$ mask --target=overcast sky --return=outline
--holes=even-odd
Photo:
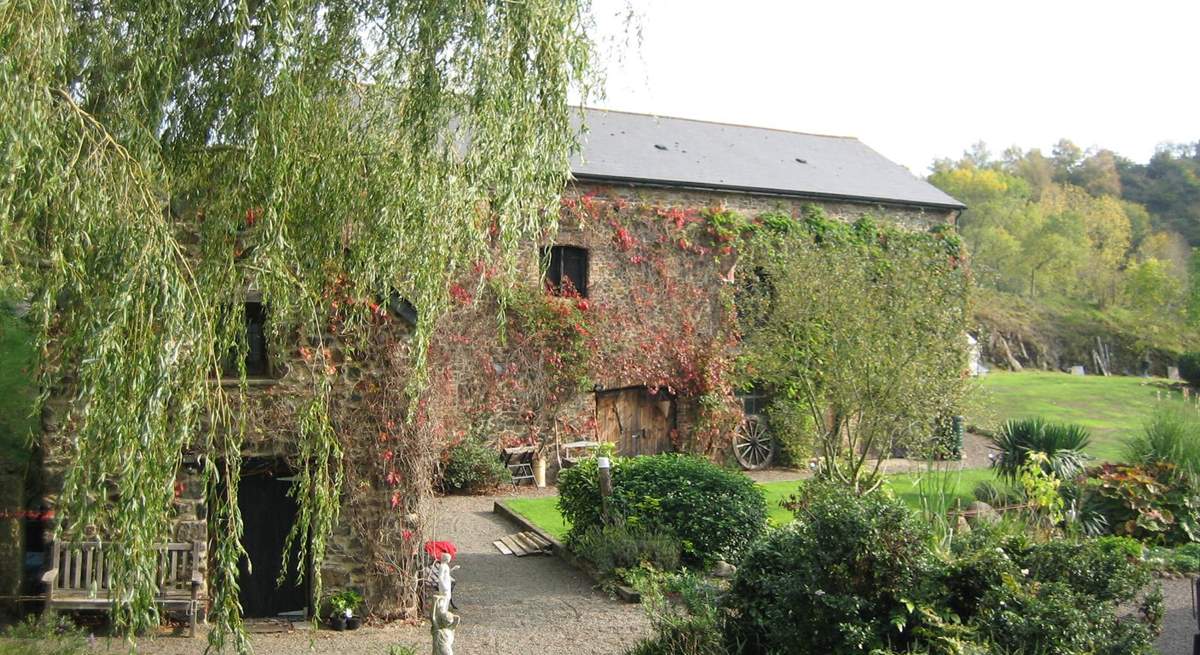
[[[1144,162],[1159,143],[1200,141],[1199,47],[1200,0],[1079,1],[890,0],[593,0],[602,36],[621,33],[623,22],[613,17],[632,4],[640,14],[641,43],[607,62],[607,97],[592,104],[607,108],[855,137],[920,175],[936,157],[957,156],[969,145],[983,139],[997,155],[1010,145],[1048,149],[1062,136],[1084,147],[1102,146]]]

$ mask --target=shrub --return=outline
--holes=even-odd
[[[682,549],[680,542],[673,535],[649,531],[624,524],[592,526],[574,538],[571,544],[573,552],[593,564],[601,573],[621,577],[622,570],[638,568],[644,564],[661,571],[672,571],[678,568]]]
[[[641,641],[628,651],[626,655],[725,655],[730,652],[740,652],[740,649],[728,650],[725,644],[724,628],[727,619],[719,599],[720,589],[708,580],[690,573],[685,572],[668,576],[652,584],[642,585],[639,589],[654,635]],[[679,598],[677,602],[667,601],[666,594]]]
[[[1172,464],[1162,462],[1151,465],[1128,465],[1106,464],[1090,470],[1083,490],[1085,510],[1103,515],[1110,530],[1117,535],[1130,536],[1152,543],[1170,545],[1200,541],[1200,495],[1194,487],[1180,475]]]
[[[807,462],[817,451],[818,431],[811,414],[806,408],[795,402],[782,398],[777,398],[769,405],[767,414],[769,428],[778,445],[779,465],[799,468],[805,466]]]
[[[1031,453],[1042,453],[1047,457],[1043,467],[1060,480],[1070,480],[1083,471],[1087,456],[1082,452],[1090,442],[1090,437],[1086,429],[1078,425],[1049,423],[1039,418],[1007,421],[998,433],[990,438],[994,447],[1001,453],[993,462],[998,474],[1009,481],[1015,481]]]
[[[1130,463],[1148,465],[1166,462],[1174,464],[1180,472],[1195,480],[1200,473],[1200,422],[1193,411],[1169,405],[1158,408],[1141,432],[1128,437],[1124,444],[1125,460]]]
[[[1025,534],[1002,525],[982,526],[955,542],[952,559],[944,578],[951,608],[993,648],[988,652],[1026,652],[1030,644],[1038,644],[1037,653],[1077,654],[1082,653],[1147,653],[1161,617],[1161,599],[1153,588],[1141,601],[1142,619],[1127,616],[1117,620],[1119,607],[1136,607],[1138,593],[1150,583],[1149,568],[1140,560],[1142,547],[1134,540],[1119,538],[1064,540],[1035,543]]]
[[[1183,573],[1200,573],[1200,543],[1190,543],[1172,548],[1149,546],[1146,559],[1147,563],[1156,570],[1160,570]]]
[[[1122,537],[1102,537],[1077,542],[1056,540],[1034,546],[1016,554],[1015,558],[1020,568],[1028,572],[1028,576],[1039,582],[1061,582],[1068,585],[1073,592],[1086,595],[1101,602],[1122,602],[1132,600],[1139,591],[1151,582],[1150,570],[1142,561],[1143,546],[1135,540]]]
[[[30,615],[23,621],[10,626],[0,632],[0,640],[11,640],[0,647],[6,655],[80,655],[91,651],[88,634],[65,616],[51,612],[43,615]]]
[[[994,652],[1012,653],[1035,652],[1041,655],[1150,655],[1157,652],[1153,646],[1153,630],[1133,617],[1117,618],[1115,605],[1108,603],[1091,602],[1086,596],[1074,592],[1067,584],[1056,582],[1032,585],[1021,584],[1013,575],[1005,574],[1005,583],[990,590],[981,603],[981,609],[973,624],[978,634],[989,642]],[[1029,651],[1030,645],[1036,645],[1035,650]]]
[[[788,501],[797,519],[783,528],[769,532],[747,554],[734,579],[728,597],[729,606],[740,620],[730,623],[730,637],[744,641],[744,652],[839,653],[866,652],[887,646],[894,648],[910,643],[914,633],[909,607],[924,607],[937,564],[928,546],[929,530],[902,503],[879,492],[858,497],[841,485],[815,481],[807,483]]]
[[[765,528],[766,506],[762,493],[749,478],[738,472],[726,470],[697,457],[668,454],[614,459],[612,473],[613,491],[611,506],[613,513],[631,525],[652,532],[669,532],[680,540],[686,560],[705,563],[720,559],[734,561]],[[591,528],[602,524],[596,465],[592,459],[559,474],[559,509],[573,527],[567,539],[574,540]]]
[[[451,447],[448,453],[448,459],[442,477],[442,486],[445,490],[474,492],[494,487],[511,480],[511,474],[501,461],[496,450],[479,439],[467,439]]]
[[[1192,386],[1200,386],[1200,351],[1193,351],[1182,354],[1178,362],[1180,376]]]

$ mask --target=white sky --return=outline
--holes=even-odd
[[[621,34],[623,22],[614,17],[631,5],[639,12],[642,41],[617,58],[618,47],[609,46],[607,97],[591,104],[598,107],[855,137],[922,176],[935,157],[957,157],[970,144],[983,139],[995,155],[1011,144],[1048,150],[1062,136],[1084,147],[1106,147],[1138,161],[1146,161],[1159,143],[1200,141],[1200,49],[1195,38],[1200,25],[1200,0],[1081,1],[1069,0],[805,0],[593,0],[601,36]]]

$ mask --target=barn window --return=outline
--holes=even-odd
[[[588,294],[588,253],[587,249],[571,246],[554,246],[543,252],[548,261],[547,281],[551,288],[559,293],[569,293],[574,292],[585,298]]]
[[[245,302],[244,310],[246,349],[244,363],[247,377],[263,378],[270,376],[270,369],[267,344],[266,315],[266,310],[261,302]],[[223,374],[226,377],[236,377],[238,373],[238,365],[237,361],[238,351],[234,347],[226,357]]]
[[[245,308],[247,352],[245,362],[247,376],[256,377],[266,377],[269,373],[269,363],[267,345],[266,318],[266,312],[262,304],[257,302],[247,302]]]

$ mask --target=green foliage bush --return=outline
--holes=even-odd
[[[769,428],[778,445],[778,465],[800,468],[806,465],[808,460],[816,454],[819,437],[815,423],[810,412],[800,404],[777,398],[768,407],[767,413]]]
[[[1150,570],[1141,559],[1142,545],[1130,539],[1113,537],[1081,540],[1054,540],[1036,544],[1024,531],[1012,531],[1010,525],[982,526],[955,543],[951,563],[944,578],[952,609],[992,648],[989,652],[1025,652],[1031,644],[1039,644],[1036,652],[1069,655],[1085,653],[1153,653],[1152,640],[1161,619],[1161,598],[1153,589],[1139,599],[1139,594],[1151,583]],[[1117,608],[1138,606],[1141,616],[1127,616]]]
[[[1175,466],[1166,462],[1147,465],[1106,464],[1089,470],[1081,492],[1084,512],[1101,514],[1112,534],[1130,536],[1151,543],[1169,545],[1200,541],[1200,493],[1187,476],[1181,476]]]
[[[660,571],[673,571],[679,567],[682,550],[679,540],[669,533],[656,532],[621,524],[592,526],[571,539],[571,548],[575,554],[592,563],[602,574],[620,576],[624,570],[633,569],[646,565]]]
[[[1195,412],[1169,403],[1157,409],[1140,433],[1129,436],[1123,444],[1125,461],[1135,464],[1150,465],[1166,462],[1175,465],[1180,472],[1194,479],[1200,476],[1200,420]]]
[[[910,643],[914,630],[904,630],[893,619],[909,616],[908,603],[921,604],[930,597],[929,584],[936,578],[937,562],[929,547],[929,531],[903,503],[879,493],[858,497],[839,484],[811,481],[788,503],[797,518],[791,524],[767,534],[748,552],[731,586],[728,603],[732,610],[742,620],[731,623],[732,636],[743,642],[747,653],[793,652],[818,654],[860,652]]]
[[[613,460],[612,470],[613,494],[611,501],[612,512],[632,526],[652,532],[668,532],[681,540],[685,560],[704,563],[720,559],[734,561],[765,528],[766,504],[761,492],[749,478],[738,472],[720,468],[707,460],[691,456],[665,454]],[[567,540],[574,541],[590,529],[603,524],[595,460],[588,460],[559,474],[559,510],[573,526]]]
[[[958,414],[969,384],[963,375],[963,343],[971,281],[961,264],[961,242],[950,232],[927,233],[879,224],[867,215],[851,223],[826,215],[820,207],[806,206],[800,221],[766,217],[739,251],[739,267],[756,273],[735,297],[742,343],[736,368],[742,381],[771,389],[776,401],[790,405],[772,415],[772,431],[794,436],[814,427],[824,475],[839,479],[863,491],[876,483],[872,453],[902,449],[924,452],[933,451],[934,425],[940,417]]]
[[[1036,541],[1016,520],[982,526],[953,540],[949,552],[934,552],[928,528],[898,501],[880,492],[857,497],[841,485],[811,481],[789,503],[797,517],[793,524],[765,535],[748,553],[727,594],[725,628],[729,652],[817,654],[884,653],[1043,653],[1057,655],[1149,655],[1162,613],[1161,595],[1150,584],[1149,569],[1141,558],[1141,544],[1126,538]]]
[[[1190,351],[1181,355],[1178,362],[1180,376],[1192,386],[1200,386],[1200,351]]]
[[[446,491],[460,491],[473,492],[492,488],[504,483],[511,481],[511,474],[500,459],[497,450],[481,440],[472,438],[463,441],[451,447],[448,452],[448,459],[442,474],[441,485]]]
[[[721,589],[709,580],[686,571],[638,586],[654,635],[642,640],[628,651],[626,655],[726,655],[731,652],[741,652],[740,648],[727,648],[724,633],[728,618],[721,604]]]
[[[55,613],[42,615],[30,615],[23,621],[12,625],[0,632],[0,641],[8,639],[7,643],[0,643],[0,651],[8,655],[81,655],[91,651],[88,642],[88,634],[72,622],[68,617]]]
[[[1070,480],[1083,471],[1087,457],[1083,451],[1090,444],[1090,437],[1086,429],[1078,425],[1050,423],[1040,418],[1007,421],[990,439],[1000,455],[992,462],[1001,478],[1014,482],[1032,452],[1044,453],[1047,459],[1044,468],[1060,480]]]
[[[1200,573],[1200,543],[1188,543],[1173,548],[1152,546],[1147,549],[1146,561],[1154,570],[1184,573]]]

